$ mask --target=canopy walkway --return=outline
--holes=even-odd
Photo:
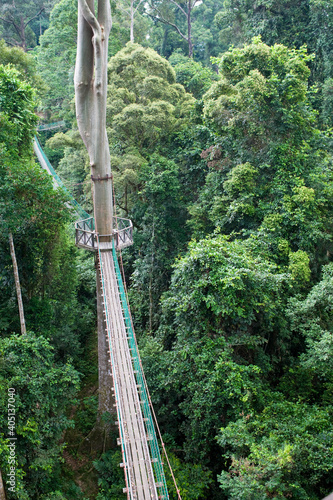
[[[127,500],[169,499],[158,440],[156,435],[150,398],[140,359],[129,308],[116,251],[133,244],[131,220],[114,217],[114,234],[100,236],[95,232],[94,219],[87,214],[74,199],[70,197],[73,208],[85,218],[76,223],[76,246],[97,252],[103,300],[104,317],[109,348],[110,363],[113,381],[113,388],[117,413],[117,423],[119,430],[119,439],[117,443],[121,446],[123,461],[120,465],[124,468],[126,487],[123,491],[127,496]],[[63,187],[63,183],[54,170],[36,138],[34,148],[39,162],[53,177],[55,185]],[[177,488],[178,498],[181,498]]]
[[[149,499],[168,499],[168,496],[161,459],[152,418],[141,365],[132,327],[125,293],[114,244],[112,250],[98,250],[101,282],[102,286],[106,327],[110,350],[110,356],[118,418],[119,432],[123,458],[123,466],[125,470],[126,487],[125,491],[130,499],[144,500]]]
[[[42,124],[37,127],[37,130],[40,131],[44,131],[51,130],[63,127],[65,127],[65,121],[61,120],[63,121],[53,122],[55,123]]]

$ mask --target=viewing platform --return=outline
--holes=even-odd
[[[112,234],[104,235],[98,235],[95,230],[95,225],[94,218],[90,216],[90,218],[75,222],[75,242],[77,247],[92,251],[98,251],[97,236],[99,236],[99,248],[101,251],[106,250],[111,250],[113,241],[116,250],[121,250],[133,244],[133,226],[131,220],[122,218],[114,217],[113,220],[113,225],[114,229]]]

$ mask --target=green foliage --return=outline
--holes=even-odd
[[[203,0],[191,13],[195,62],[180,54],[188,49],[171,27],[154,24],[139,8],[135,23],[135,39],[170,57],[170,64],[151,49],[128,42],[128,22],[122,2],[113,3],[113,28],[111,32],[107,120],[118,213],[133,218],[136,244],[124,254],[129,293],[146,373],[162,432],[172,451],[170,456],[183,499],[287,498],[320,499],[330,491],[332,432],[331,424],[332,374],[332,272],[331,261],[332,206],[331,131],[318,131],[332,125],[332,5],[324,0],[239,2]],[[68,425],[61,390],[69,401],[75,391],[64,379],[70,372],[71,357],[85,375],[96,377],[96,367],[81,355],[92,346],[86,339],[94,327],[95,277],[91,259],[74,250],[65,224],[68,218],[64,197],[31,162],[31,140],[35,124],[33,92],[20,78],[36,85],[38,80],[30,58],[19,49],[9,49],[0,41],[0,63],[11,63],[19,70],[1,69],[0,122],[0,205],[2,236],[0,243],[0,330],[5,338],[19,329],[6,233],[13,231],[22,285],[27,324],[43,340],[28,352],[11,348],[21,369],[16,376],[26,378],[28,402],[20,401],[20,411],[29,421],[21,437],[25,462],[18,464],[19,497],[48,499],[79,498],[83,495],[75,485],[63,487],[61,480],[59,433]],[[49,29],[41,36],[37,52],[39,71],[50,89],[43,101],[45,116],[61,116],[74,123],[72,106],[77,4],[71,0],[60,0],[52,12]],[[91,198],[88,158],[74,125],[72,131],[54,136],[47,145],[68,188],[82,204]],[[99,499],[122,498],[124,484],[119,451],[111,450],[94,463],[100,479]],[[96,413],[96,396],[87,396],[74,417],[79,432],[88,434]],[[39,400],[46,402],[45,422],[28,419],[29,400],[39,415]],[[164,1],[160,5],[182,29],[187,29],[178,11]],[[44,351],[33,367],[27,364],[47,345],[55,347],[49,357]],[[221,74],[214,74],[208,67],[211,54]],[[4,440],[0,446],[2,460],[9,452]],[[58,379],[47,387],[48,372]],[[32,46],[39,19],[30,32]],[[0,370],[8,378],[7,365],[1,364]],[[36,7],[26,1],[27,11]],[[52,433],[49,444],[43,436]],[[167,475],[171,499],[174,495]],[[222,489],[215,484],[217,473]]]
[[[196,340],[177,339],[171,351],[163,351],[163,345],[159,340],[148,338],[143,342],[141,352],[146,375],[154,405],[158,410],[158,420],[168,434],[181,443],[186,459],[186,463],[199,463],[216,470],[216,461],[219,461],[219,452],[214,439],[220,427],[234,419],[243,411],[247,412],[261,400],[260,369],[254,365],[244,365],[233,361],[233,350],[223,337],[207,337]]]
[[[225,2],[213,0],[204,0],[196,5],[192,12],[192,29],[194,52],[194,57],[196,61],[200,61],[205,66],[210,66],[210,57],[218,56],[226,50],[229,45],[225,45],[224,41],[219,38],[219,28],[214,20],[217,13],[223,9]]]
[[[261,35],[266,43],[271,45],[277,42],[285,45],[299,48],[309,38],[310,32],[308,25],[310,21],[310,12],[309,7],[311,2],[308,0],[304,0],[300,2],[290,2],[286,0],[279,1],[275,0],[270,1],[262,0],[256,5],[251,4],[245,0],[227,0],[224,4],[222,9],[216,14],[215,20],[220,30],[221,41],[229,46],[232,44],[237,45],[247,42],[254,36]]]
[[[246,345],[248,349],[262,343],[264,337],[268,342],[269,334],[278,326],[284,325],[281,314],[289,278],[287,274],[279,273],[276,265],[251,252],[250,242],[230,241],[224,236],[212,236],[198,242],[190,242],[188,253],[176,262],[170,289],[163,299],[163,308],[169,324],[172,316],[179,335],[187,338],[200,338],[203,334],[211,336],[224,335],[231,343],[235,342],[240,345]]]
[[[19,72],[13,68],[7,67],[0,65],[0,109],[1,131],[0,140],[2,144],[2,154],[7,155],[14,156],[13,160],[17,159],[18,155],[25,156],[31,154],[32,148],[31,140],[33,136],[37,118],[34,112],[34,92],[31,86],[27,83],[19,80]]]
[[[75,423],[78,430],[85,436],[91,431],[94,426],[96,422],[97,413],[98,407],[98,402],[97,398],[94,394],[93,396],[88,396],[84,398],[81,402],[80,408],[76,411],[75,418]]]
[[[321,113],[320,122],[330,126],[332,124],[329,112],[331,100],[329,94],[330,80],[333,75],[332,59],[333,41],[332,34],[333,14],[332,3],[324,0],[302,0],[301,2],[275,1],[268,2],[263,0],[254,5],[246,1],[228,0],[215,16],[215,22],[220,29],[220,43],[227,48],[231,45],[240,46],[245,43],[249,43],[253,36],[261,36],[264,42],[270,45],[277,43],[282,44],[288,47],[299,48],[303,45],[307,45],[309,52],[314,55],[314,59],[309,64],[311,71],[311,83],[315,84],[316,90],[312,100],[317,110]]]
[[[123,489],[125,485],[123,469],[118,466],[122,461],[122,456],[119,450],[110,450],[103,454],[99,460],[94,461],[94,466],[99,474],[99,492],[95,500],[123,500]]]
[[[15,388],[16,425],[15,432],[17,437],[16,450],[18,489],[22,498],[36,498],[42,493],[52,492],[59,475],[60,454],[64,446],[60,441],[62,433],[73,424],[65,415],[66,408],[78,390],[79,376],[70,363],[63,365],[55,363],[53,348],[46,339],[28,332],[25,336],[13,335],[9,338],[0,339],[0,381],[2,398],[6,397],[8,388]],[[1,450],[1,468],[4,474],[8,471],[8,443],[4,435],[5,445]],[[7,405],[1,405],[2,410],[0,414],[1,429],[7,429]],[[10,494],[9,498],[16,497]]]
[[[224,233],[240,232],[244,235],[258,231],[269,241],[280,239],[288,243],[292,251],[305,250],[311,257],[323,244],[328,248],[330,225],[328,215],[331,204],[331,170],[326,139],[315,127],[315,116],[308,104],[307,97],[307,81],[309,70],[306,63],[310,58],[303,49],[291,50],[281,45],[270,47],[264,44],[258,38],[241,49],[233,49],[226,53],[221,61],[221,77],[204,96],[204,112],[208,125],[214,128],[217,136],[215,144],[205,152],[210,170],[199,199],[190,209],[193,219],[191,224],[199,236],[209,233],[214,227],[220,227]],[[278,252],[273,248],[278,262],[282,262]]]
[[[67,200],[61,190],[55,190],[48,174],[32,162],[32,140],[36,118],[33,112],[33,91],[27,83],[18,81],[18,73],[13,69],[0,67],[1,107],[1,115],[4,125],[0,133],[0,146],[4,154],[0,169],[0,199],[2,235],[0,239],[0,257],[1,267],[0,282],[2,290],[1,303],[1,330],[3,334],[8,334],[18,329],[17,321],[16,300],[14,296],[14,278],[10,262],[8,242],[8,233],[12,232],[14,236],[27,322],[34,330],[51,339],[59,357],[65,359],[69,356],[75,357],[80,353],[79,343],[91,326],[91,304],[83,305],[79,304],[76,293],[80,285],[77,276],[72,237],[68,235],[65,226],[70,219],[70,214],[65,204]],[[79,310],[86,311],[86,320],[80,319]]]
[[[34,87],[42,90],[46,88],[40,76],[37,72],[37,65],[35,59],[30,55],[24,52],[21,48],[15,47],[8,47],[5,42],[6,41],[0,39],[0,64],[5,66],[9,64],[15,67],[15,69],[19,71],[20,79],[26,80]]]
[[[333,376],[331,362],[333,345],[332,342],[332,316],[331,299],[333,291],[333,273],[332,264],[323,267],[323,275],[321,281],[313,287],[307,296],[303,299],[296,297],[291,298],[288,312],[291,322],[291,329],[295,334],[302,335],[305,339],[307,350],[301,355],[301,362],[305,369],[311,371],[320,376],[321,381],[329,392],[326,395],[327,398],[332,390]]]
[[[49,7],[54,4],[54,0],[44,2],[41,0],[34,1],[30,0],[17,0],[13,3],[5,2],[1,2],[0,11],[1,20],[0,21],[0,36],[5,39],[8,44],[12,46],[18,46],[26,51],[32,48],[36,45],[37,33],[39,34],[47,22],[48,18]],[[38,22],[34,26],[34,20]]]
[[[140,193],[140,200],[132,211],[134,219],[140,223],[140,230],[135,234],[136,246],[141,256],[134,261],[134,271],[132,275],[131,298],[136,320],[141,331],[146,328],[151,332],[158,327],[160,316],[159,298],[166,288],[171,275],[171,266],[178,250],[184,247],[188,237],[188,233],[183,226],[186,215],[179,179],[179,168],[175,163],[160,156],[153,155],[149,163],[142,167],[139,180],[142,187]],[[148,294],[143,292],[148,289]]]
[[[222,429],[218,439],[219,443],[224,449],[224,457],[232,462],[228,471],[222,472],[218,479],[224,492],[229,499],[276,498],[314,499],[319,500],[325,495],[330,493],[330,478],[333,466],[331,451],[333,443],[332,413],[330,408],[321,408],[315,405],[311,406],[304,403],[293,403],[284,401],[275,393],[276,402],[270,403],[261,414],[246,413],[239,419]]]
[[[55,5],[50,16],[50,24],[48,28],[40,38],[40,45],[37,51],[38,68],[41,75],[48,88],[47,93],[43,97],[43,107],[52,111],[54,120],[58,117],[68,117],[70,103],[74,96],[74,86],[73,82],[76,48],[77,26],[77,3],[73,0],[62,0]]]
[[[196,62],[192,59],[190,59],[176,50],[169,58],[169,63],[174,67],[176,74],[176,81],[182,85],[183,85],[186,91],[191,93],[197,99],[201,99],[204,93],[207,92],[213,81],[218,79],[217,74],[213,72],[210,68],[204,67],[200,62]]]
[[[199,464],[185,463],[178,459],[172,452],[168,451],[168,458],[175,477],[177,486],[179,490],[182,500],[198,500],[206,498],[207,490],[210,484],[212,483],[211,472]],[[177,500],[178,496],[176,493],[174,483],[168,468],[165,464],[165,470],[167,486],[170,500]]]
[[[300,282],[308,282],[310,279],[310,274],[311,274],[309,266],[309,258],[307,254],[303,250],[299,250],[296,252],[291,252],[289,255],[289,269],[291,273],[293,279]]]
[[[146,49],[136,44],[129,43],[110,60],[109,67],[109,91],[110,95],[107,108],[107,117],[110,128],[111,144],[118,144],[123,151],[130,150],[134,152],[152,152],[157,142],[170,140],[170,135],[186,124],[186,118],[194,102],[181,85],[177,84],[174,71],[170,65],[155,52],[151,49]]]
[[[68,131],[66,134],[62,133],[57,133],[46,142],[46,148],[44,149],[45,153],[49,147],[52,152],[58,152],[61,156],[60,160],[57,167],[57,173],[63,181],[65,186],[76,200],[80,203],[80,205],[90,212],[92,212],[91,183],[89,157],[77,130],[73,131]]]
[[[130,39],[130,2],[123,0],[117,2],[113,0],[111,3],[112,13],[112,28],[109,41],[110,46],[109,55],[114,56],[117,52],[123,48]],[[151,32],[151,20],[145,15],[143,3],[140,4],[140,0],[134,1],[133,2],[133,8],[137,10],[134,14],[134,38],[135,42],[145,46],[149,45],[149,39],[147,39],[147,33]]]

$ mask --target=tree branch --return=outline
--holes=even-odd
[[[173,4],[177,6],[186,17],[187,19],[188,15],[184,9],[174,0],[170,0]]]
[[[81,9],[83,16],[92,29],[94,33],[94,35],[100,35],[101,33],[101,29],[99,24],[94,14],[91,10],[86,1],[87,0],[78,0],[79,5]]]
[[[36,18],[41,14],[41,12],[45,10],[45,7],[42,7],[39,12],[28,21],[24,26],[25,29],[29,23]]]
[[[117,8],[120,10],[124,13],[128,15],[129,16],[131,16],[130,12],[129,12],[122,7],[123,6],[117,5]]]
[[[18,46],[18,43],[16,43],[18,42],[14,43],[8,40],[6,40],[6,43],[11,46],[16,47]]]
[[[6,22],[10,24],[14,24],[13,20],[9,21],[7,19],[0,17],[0,20]]]
[[[21,34],[20,30],[18,26],[15,22],[14,17],[11,18],[11,20],[8,20],[4,18],[0,17],[0,20],[8,23],[12,25],[14,28],[19,37],[21,38]]]
[[[188,38],[181,32],[177,26],[169,21],[166,20],[162,17],[158,17],[154,16],[151,14],[149,14],[150,17],[165,24],[172,26],[185,41],[188,42]],[[155,10],[161,15],[158,9],[154,8],[154,10]]]
[[[138,4],[137,5],[137,6],[134,10],[134,15],[136,13],[139,7],[143,1],[144,0],[140,0]]]

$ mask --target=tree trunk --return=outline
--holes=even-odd
[[[25,29],[23,16],[21,16],[20,22],[19,35],[21,39],[21,46],[25,53],[26,51],[27,53],[27,46],[26,42]]]
[[[21,288],[20,284],[19,275],[14,245],[12,233],[10,233],[9,236],[10,251],[13,265],[13,269],[14,273],[16,290],[19,312],[21,328],[21,333],[23,336],[26,332],[23,303],[22,299]]]
[[[6,500],[6,496],[3,482],[2,478],[1,469],[0,472],[0,500]]]
[[[95,17],[94,0],[79,0],[77,54],[75,72],[75,96],[77,121],[80,133],[89,154],[93,186],[93,196],[96,230],[101,235],[111,234],[113,228],[111,172],[109,148],[106,130],[107,69],[108,45],[108,39],[111,26],[111,17],[110,4],[108,0],[98,0],[98,13]]]
[[[80,133],[89,155],[91,168],[91,176],[93,184],[93,195],[95,226],[101,240],[108,238],[100,235],[110,235],[113,230],[113,209],[111,175],[109,147],[106,130],[107,69],[108,47],[108,39],[111,27],[111,13],[109,0],[98,0],[97,9],[97,15],[95,15],[95,0],[78,0],[78,30],[77,53],[74,82],[75,86],[76,115]],[[99,408],[101,412],[113,410],[110,394],[111,388],[109,372],[110,364],[107,354],[106,335],[100,286],[100,279],[98,266],[96,270],[97,288],[98,356],[99,360]]]
[[[163,35],[161,47],[161,55],[165,57],[166,57],[166,52],[168,37],[169,31],[169,27],[165,25],[164,33]]]
[[[191,0],[189,0],[188,7],[187,21],[188,27],[188,36],[189,54],[189,58],[193,58],[193,46],[191,32],[191,27],[192,29],[191,22],[191,13],[192,7]]]
[[[133,44],[134,42],[134,4],[133,6],[134,0],[131,0],[130,13],[130,40]]]

